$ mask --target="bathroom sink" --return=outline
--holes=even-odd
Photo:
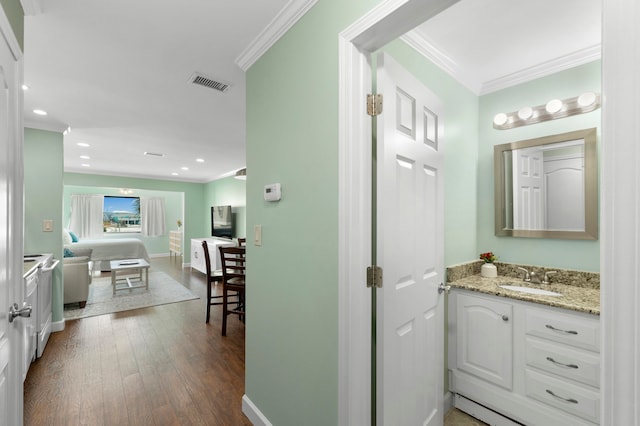
[[[561,296],[561,294],[559,293],[537,288],[526,287],[510,285],[500,285],[500,287],[508,290],[526,293],[547,296]]]

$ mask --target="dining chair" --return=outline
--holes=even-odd
[[[245,264],[246,260],[244,247],[219,247],[222,266],[223,284],[223,301],[222,336],[226,336],[227,316],[230,314],[237,314],[243,322],[245,318]],[[238,296],[238,303],[229,302],[229,299],[235,292]],[[229,307],[235,305],[234,307]]]
[[[219,305],[223,305],[223,294],[215,295],[213,286],[214,286],[223,281],[222,269],[212,270],[210,256],[207,241],[203,241],[202,244],[204,254],[207,280],[207,295],[206,318],[206,323],[209,323],[210,317],[211,306]],[[234,299],[229,303],[235,304],[239,304],[239,294],[236,292],[230,296]]]

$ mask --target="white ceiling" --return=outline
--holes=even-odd
[[[179,2],[161,2],[149,0],[58,0],[54,1],[22,0],[31,15],[25,18],[25,52],[24,81],[30,88],[24,95],[25,126],[57,131],[72,128],[64,138],[65,171],[197,182],[208,182],[245,166],[245,70],[278,35],[314,4],[316,0],[246,0],[242,1],[186,0]],[[540,0],[533,2],[510,0],[463,0],[406,36],[405,40],[476,93],[485,93],[600,57],[600,0]],[[188,83],[194,71],[231,84],[226,93]],[[36,116],[32,111],[37,108],[48,111],[47,117]],[[161,157],[144,156],[144,151],[165,154]],[[78,142],[89,143],[88,149],[77,146]]]

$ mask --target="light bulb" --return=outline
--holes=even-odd
[[[583,108],[591,105],[595,103],[596,99],[596,97],[595,93],[591,92],[587,92],[580,95],[577,100],[578,105]]]
[[[527,106],[522,108],[518,111],[518,117],[522,120],[526,120],[532,117],[533,113],[533,109],[531,107]]]
[[[508,118],[506,114],[504,113],[499,113],[494,116],[494,120],[493,120],[495,125],[500,126],[504,125],[507,121]]]
[[[549,114],[553,114],[558,112],[562,109],[563,105],[562,101],[558,99],[553,99],[547,103],[545,108],[546,110]]]

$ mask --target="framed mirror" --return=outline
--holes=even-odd
[[[560,134],[498,145],[494,147],[495,236],[594,240],[598,239],[598,192],[596,127]]]

